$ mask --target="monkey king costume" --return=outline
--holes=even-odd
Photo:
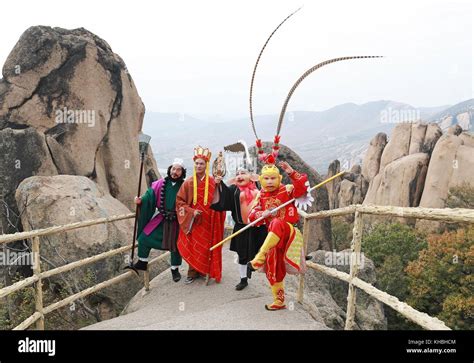
[[[309,183],[306,175],[293,170],[288,174],[293,183],[289,185],[280,184],[282,177],[275,163],[279,148],[279,136],[275,136],[273,151],[269,156],[263,152],[261,140],[256,140],[260,159],[266,163],[263,167],[259,178],[262,188],[257,197],[249,216],[251,222],[263,217],[264,211],[269,211],[297,197],[296,201],[269,215],[256,225],[267,224],[268,234],[262,246],[256,256],[248,265],[249,272],[259,269],[264,271],[270,284],[274,302],[265,306],[267,310],[277,310],[285,308],[284,278],[287,272],[291,274],[303,273],[306,267],[302,236],[300,232],[294,225],[299,220],[297,206],[308,206],[314,200],[309,193]],[[270,188],[267,184],[266,177],[276,177],[277,184]]]

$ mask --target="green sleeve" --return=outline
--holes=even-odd
[[[139,236],[143,230],[143,229],[152,218],[155,212],[156,206],[156,201],[155,194],[152,188],[149,188],[145,194],[141,198],[142,202],[140,205],[140,210],[138,220],[137,236]]]

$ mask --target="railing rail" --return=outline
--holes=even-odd
[[[118,283],[130,277],[135,276],[134,271],[128,271],[65,298],[46,307],[43,306],[43,299],[42,280],[98,261],[131,250],[132,246],[125,246],[82,259],[53,269],[42,272],[40,268],[40,236],[45,236],[81,228],[133,218],[136,214],[132,213],[123,215],[84,221],[64,225],[0,236],[0,244],[12,242],[32,238],[33,270],[33,276],[21,280],[0,290],[0,298],[3,298],[21,289],[35,284],[35,312],[12,330],[24,330],[36,322],[36,329],[40,330],[44,330],[44,320],[46,315],[77,300],[110,286]],[[166,252],[149,261],[149,267],[165,258],[169,256],[169,252]],[[145,291],[149,291],[149,270],[144,273],[144,281]]]
[[[362,290],[379,301],[389,306],[413,322],[428,330],[451,330],[446,324],[440,320],[425,313],[418,311],[409,305],[363,281],[357,277],[359,270],[359,261],[357,255],[361,253],[361,245],[363,229],[363,214],[394,217],[423,219],[450,222],[461,222],[474,223],[474,210],[458,208],[454,209],[446,208],[442,209],[436,208],[404,207],[369,205],[352,205],[342,208],[308,214],[304,212],[298,211],[304,220],[304,231],[308,231],[311,220],[341,216],[355,213],[353,233],[351,244],[350,273],[348,274],[329,267],[308,261],[307,266],[320,272],[349,283],[346,314],[345,330],[352,330],[355,326],[356,294],[356,287]],[[303,304],[304,274],[301,274],[297,294],[297,301]],[[306,249],[308,243],[309,233],[303,233],[303,238]]]
[[[414,218],[452,222],[461,222],[474,223],[474,209],[451,209],[417,208],[365,205],[351,205],[342,208],[309,214],[299,210],[299,214],[304,218],[303,237],[306,251],[310,236],[309,229],[311,220],[355,214],[353,237],[351,244],[350,274],[335,269],[308,261],[308,267],[330,276],[349,283],[347,311],[345,329],[350,330],[355,326],[356,288],[361,289],[371,296],[394,309],[402,315],[426,329],[450,330],[441,320],[416,310],[407,304],[365,282],[357,277],[359,269],[357,254],[361,252],[361,245],[363,224],[362,219],[364,214],[389,216],[407,218]],[[42,280],[98,261],[131,250],[131,245],[108,251],[46,271],[40,271],[40,237],[101,224],[134,218],[134,213],[123,215],[84,221],[64,225],[0,236],[0,244],[27,239],[32,239],[32,252],[34,256],[33,276],[21,280],[9,286],[0,289],[0,298],[5,297],[19,290],[29,286],[35,284],[35,312],[13,329],[20,330],[26,329],[35,323],[38,330],[44,330],[44,320],[46,315],[77,300],[135,275],[133,271],[128,271],[65,298],[48,306],[43,307],[43,299]],[[304,275],[300,275],[297,297],[298,302],[303,303]],[[149,262],[149,266],[169,256],[169,251],[156,257]],[[149,291],[149,272],[145,271],[144,280],[145,291]]]

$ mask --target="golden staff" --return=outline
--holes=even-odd
[[[226,174],[226,166],[224,158],[222,151],[220,151],[218,155],[213,164],[212,171],[214,177],[219,177],[223,178]],[[209,257],[208,256],[209,271],[206,275],[206,285],[208,285],[210,280],[210,273],[212,256],[211,252],[214,249],[210,248]]]
[[[247,225],[243,228],[227,237],[215,245],[210,248],[210,252],[211,251],[217,248],[233,238],[256,224],[264,219],[264,217],[261,217]],[[310,188],[309,192],[312,192],[313,190],[317,189],[335,179],[345,173],[347,171],[342,171],[333,176]],[[290,204],[294,202],[296,198],[294,198],[281,205],[271,210],[270,211],[270,215],[271,214]]]

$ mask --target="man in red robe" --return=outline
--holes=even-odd
[[[211,247],[223,239],[224,231],[225,212],[219,212],[211,209],[212,200],[215,188],[215,182],[213,177],[209,175],[209,166],[211,155],[209,149],[199,146],[194,149],[194,171],[193,176],[186,179],[178,192],[176,202],[176,208],[180,230],[177,245],[180,254],[189,266],[186,283],[191,283],[201,275],[207,275],[220,283],[222,273],[222,246],[210,252]]]

